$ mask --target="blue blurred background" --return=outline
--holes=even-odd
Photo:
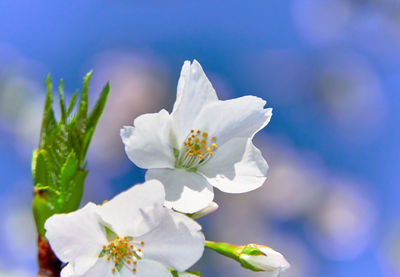
[[[105,83],[110,79],[112,89],[107,107],[96,132],[89,153],[89,174],[83,202],[92,201],[100,203],[143,179],[144,171],[136,167],[126,157],[119,135],[120,126],[131,124],[136,116],[164,108],[171,109],[181,66],[186,59],[198,59],[222,99],[251,94],[263,97],[274,110],[271,123],[254,138],[270,165],[269,177],[262,189],[242,195],[215,194],[221,209],[201,220],[207,239],[235,243],[257,242],[268,245],[285,254],[293,267],[282,276],[291,277],[400,276],[399,166],[400,66],[400,2],[396,0],[290,0],[220,1],[136,0],[56,1],[2,0],[0,6],[0,276],[34,276],[36,269],[35,235],[30,209],[32,185],[30,170],[30,153],[37,144],[44,93],[44,77],[50,71],[54,82],[64,78],[68,95],[81,85],[82,78],[87,71],[94,70],[91,94],[92,103]],[[207,277],[255,277],[264,275],[243,270],[237,263],[207,251],[196,267]]]

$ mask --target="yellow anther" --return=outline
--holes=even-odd
[[[200,134],[202,132],[199,130],[197,130],[197,134]]]
[[[213,152],[209,152],[209,155],[212,156],[213,154]]]
[[[136,265],[137,263],[137,261],[133,261],[133,264]]]
[[[211,152],[209,151],[211,150],[209,146],[206,150],[207,152]]]
[[[136,272],[136,268],[133,268],[132,271],[135,272]]]
[[[144,245],[144,241],[139,242],[142,244],[140,245]]]
[[[205,158],[201,155],[199,155],[199,158],[201,159]]]
[[[191,152],[189,152],[188,155],[190,157],[194,154]]]
[[[216,141],[216,137],[212,137],[211,140],[211,141],[215,142],[213,141]]]
[[[190,136],[193,138],[196,136],[194,135]]]
[[[215,143],[212,143],[212,147],[215,149],[218,147]]]
[[[207,140],[203,139],[201,142],[202,144],[206,144]]]
[[[116,269],[114,268],[112,268],[112,272],[115,273]]]
[[[199,138],[196,138],[195,141],[197,143],[199,143],[200,139],[199,141]]]
[[[127,260],[127,264],[131,265],[129,264],[131,264],[131,260]]]
[[[193,129],[189,132],[194,133],[194,130]]]
[[[208,136],[208,133],[206,132],[205,132],[201,135],[205,138],[209,137]]]

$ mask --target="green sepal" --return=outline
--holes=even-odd
[[[240,254],[244,254],[254,256],[262,255],[266,256],[265,255],[262,251],[255,247],[251,244],[247,245],[242,249],[242,250]]]
[[[242,267],[253,271],[258,272],[265,271],[263,270],[262,270],[252,265],[242,258],[240,256],[240,263]]]

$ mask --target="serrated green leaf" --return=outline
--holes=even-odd
[[[74,151],[71,151],[61,169],[59,180],[59,189],[63,195],[67,191],[67,187],[69,183],[73,178],[75,175],[78,168],[79,162],[79,161],[76,156]]]
[[[84,78],[82,92],[80,100],[79,105],[77,116],[78,119],[87,117],[88,101],[88,89],[89,83],[92,73],[92,71],[89,71]]]
[[[71,181],[67,187],[67,191],[64,196],[63,201],[64,199],[63,206],[63,212],[70,212],[76,210],[79,206],[83,194],[84,182],[84,181],[87,175],[87,171],[85,170],[79,169],[76,173],[74,177]]]
[[[33,176],[35,185],[36,184],[40,184],[43,186],[49,186],[51,182],[50,183],[51,180],[49,174],[45,157],[44,151],[38,151],[35,156],[36,160],[34,163],[34,169]]]
[[[61,122],[64,123],[66,122],[66,112],[65,108],[64,91],[64,86],[63,79],[61,79],[59,85],[59,102],[61,117]]]
[[[91,129],[88,129],[83,140],[82,147],[81,157],[81,161],[84,161],[84,157],[85,157],[92,137],[95,129],[93,128],[89,128]]]
[[[40,134],[39,145],[41,146],[43,145],[46,138],[46,136],[56,125],[56,121],[54,115],[53,108],[52,110],[53,97],[51,93],[52,89],[52,83],[51,85],[50,75],[47,75],[46,80],[46,96],[45,100],[43,116]]]
[[[72,111],[76,101],[78,93],[78,90],[76,90],[73,94],[67,109],[66,116],[67,118],[71,113]]]
[[[98,99],[89,116],[88,115],[88,120],[87,125],[88,129],[93,128],[95,128],[102,113],[104,109],[110,90],[110,86],[108,82],[105,87],[103,89]]]

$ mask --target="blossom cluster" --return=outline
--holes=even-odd
[[[203,254],[205,245],[220,247],[217,243],[210,244],[206,242],[200,226],[194,219],[215,210],[219,206],[213,201],[215,188],[227,193],[244,193],[258,188],[265,182],[268,166],[260,151],[253,145],[252,138],[260,130],[268,124],[272,114],[272,108],[264,108],[266,101],[254,96],[246,96],[228,100],[219,100],[214,89],[197,61],[185,61],[178,84],[176,101],[170,114],[165,109],[157,113],[142,115],[135,119],[133,126],[126,126],[121,129],[121,136],[128,158],[139,167],[147,169],[145,183],[136,185],[101,205],[90,203],[75,212],[64,214],[57,214],[49,218],[45,223],[46,236],[53,250],[60,260],[68,264],[62,270],[61,277],[96,276],[128,276],[149,277],[196,276],[195,273],[186,272]],[[290,266],[280,253],[266,247],[250,248],[246,246],[237,258],[244,267],[257,271],[269,271],[276,276]]]

